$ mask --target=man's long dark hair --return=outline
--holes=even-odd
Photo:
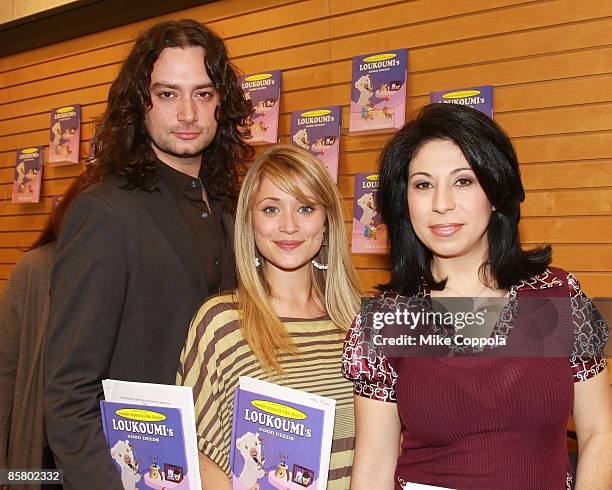
[[[496,123],[484,114],[469,107],[452,104],[431,104],[424,107],[415,119],[404,126],[386,145],[381,155],[379,174],[379,190],[377,202],[382,218],[388,227],[392,273],[390,282],[379,287],[383,290],[393,290],[406,295],[415,294],[423,278],[432,289],[440,290],[444,288],[446,280],[436,282],[431,271],[432,252],[419,240],[410,222],[407,198],[409,164],[423,145],[434,140],[448,140],[457,145],[470,165],[491,204],[495,207],[487,230],[489,254],[488,261],[482,265],[481,273],[490,285],[506,290],[516,282],[544,271],[551,259],[551,248],[547,246],[528,251],[522,250],[519,235],[520,205],[525,196],[516,155],[510,139]]]
[[[242,140],[246,119],[251,114],[251,104],[244,96],[222,40],[208,28],[193,20],[163,21],[151,27],[139,37],[110,89],[107,110],[97,121],[93,144],[95,157],[90,165],[90,172],[99,179],[113,174],[123,176],[126,180],[125,186],[130,189],[155,190],[157,186],[155,156],[144,122],[145,113],[151,108],[150,79],[154,64],[165,48],[200,46],[206,51],[204,61],[207,72],[219,95],[219,104],[215,113],[218,124],[216,136],[203,153],[202,170],[209,193],[214,196],[224,196],[231,204],[237,199],[238,181],[244,163],[253,156],[253,149]]]

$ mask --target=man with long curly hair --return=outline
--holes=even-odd
[[[48,438],[59,468],[64,469],[64,486],[69,489],[122,489],[121,479],[114,468],[102,430],[99,405],[102,394],[101,381],[106,378],[173,384],[186,332],[195,309],[208,295],[236,286],[232,247],[232,209],[235,202],[241,165],[252,156],[252,149],[243,142],[245,123],[251,109],[240,88],[222,40],[210,30],[192,19],[157,23],[139,37],[111,87],[106,111],[97,122],[93,158],[88,170],[97,182],[75,200],[64,222],[52,273],[50,318],[47,342],[45,404]]]

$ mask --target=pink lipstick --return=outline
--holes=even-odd
[[[294,250],[295,249],[300,246],[303,242],[303,241],[288,240],[285,240],[281,241],[276,241],[274,242],[277,246],[283,250],[288,251]]]
[[[441,224],[431,225],[430,228],[435,235],[442,237],[448,237],[453,235],[464,225],[456,223],[445,223]]]

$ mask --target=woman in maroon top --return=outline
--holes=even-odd
[[[457,489],[564,490],[571,482],[566,444],[566,428],[569,416],[573,414],[580,450],[576,489],[612,489],[612,403],[603,348],[607,339],[607,325],[570,273],[549,266],[551,252],[548,246],[526,252],[521,249],[518,230],[519,208],[524,196],[517,159],[509,138],[492,120],[474,109],[451,104],[431,104],[392,138],[381,156],[379,210],[388,227],[393,275],[369,306],[392,312],[408,305],[430,305],[447,297],[471,297],[476,310],[496,302],[500,305],[485,339],[492,342],[483,348],[469,348],[457,341],[462,329],[430,326],[439,338],[448,337],[448,345],[422,347],[420,356],[412,347],[381,348],[372,339],[372,310],[362,309],[347,337],[343,358],[343,373],[355,382],[356,444],[351,490],[412,488],[407,482]],[[555,332],[568,338],[572,349],[538,356],[551,331],[542,331],[554,316]],[[536,318],[526,307],[531,299],[553,301],[555,312]],[[529,350],[536,343],[541,349]]]

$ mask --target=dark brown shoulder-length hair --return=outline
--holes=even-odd
[[[90,164],[92,173],[102,178],[112,174],[123,176],[126,180],[126,188],[152,191],[157,189],[155,157],[144,123],[144,116],[151,106],[150,79],[154,64],[165,48],[200,46],[205,50],[204,63],[209,76],[220,96],[215,115],[218,122],[218,128],[214,141],[204,150],[202,170],[210,193],[215,196],[223,196],[232,203],[236,201],[242,165],[253,156],[253,149],[242,140],[246,130],[246,121],[251,112],[251,103],[245,98],[223,42],[215,33],[197,21],[186,19],[175,21],[166,21],[153,25],[138,38],[110,89],[107,109],[96,122],[93,153],[95,157]]]

